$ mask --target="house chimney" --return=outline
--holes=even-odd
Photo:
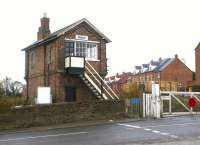
[[[160,58],[159,56],[159,62],[163,61],[162,60],[161,56]]]
[[[175,58],[178,58],[178,54],[175,54]]]
[[[47,14],[45,12],[43,16],[41,19],[41,26],[39,28],[37,35],[37,40],[39,40],[44,39],[50,35],[49,22],[49,18],[47,18]]]

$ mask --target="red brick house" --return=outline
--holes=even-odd
[[[124,85],[127,84],[128,78],[130,78],[133,74],[130,72],[124,72],[121,74],[116,74],[115,76],[111,76],[106,78],[107,83],[117,95],[121,95],[120,94],[122,90]]]
[[[148,92],[152,91],[151,90],[151,86],[152,82],[155,82],[160,84],[161,90],[171,90],[175,91],[180,90],[186,90],[187,85],[188,87],[188,82],[192,81],[193,79],[193,72],[179,59],[177,55],[176,54],[174,58],[169,58],[161,59],[160,57],[158,61],[153,61],[153,59],[150,63],[139,65],[140,66],[135,66],[135,69],[133,73],[124,73],[120,75],[113,76],[106,79],[107,82],[114,91],[118,94],[120,94],[123,87],[128,84],[131,83],[144,84],[145,86],[145,90]]]
[[[117,99],[117,97],[109,87],[105,84],[104,80],[103,80],[107,73],[106,44],[112,41],[108,38],[86,19],[84,18],[72,24],[52,33],[51,32],[49,26],[49,19],[45,15],[41,20],[41,25],[39,28],[37,35],[37,41],[22,50],[25,51],[25,76],[26,84],[27,88],[26,95],[28,99],[33,100],[37,95],[37,89],[39,86],[50,87],[51,89],[51,94],[54,102],[61,102],[65,101],[70,102],[77,102],[94,99]]]
[[[135,74],[130,78],[129,79],[130,82],[135,82],[139,83],[144,84],[146,88],[150,87],[152,81],[159,83],[160,83],[161,89],[165,90],[186,90],[187,86],[188,86],[188,82],[193,80],[193,72],[179,59],[177,55],[176,54],[174,58],[170,58],[162,59],[161,58],[157,61],[151,61],[150,63],[141,65],[142,66],[135,66]],[[167,85],[168,83],[170,88],[173,82],[174,88],[175,89],[169,88],[167,89]],[[149,82],[149,84],[146,83]]]

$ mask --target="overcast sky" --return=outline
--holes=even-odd
[[[45,11],[50,19],[50,28],[52,32],[70,24],[84,17],[88,19],[92,23],[109,38],[113,41],[107,45],[107,51],[109,75],[111,75],[120,72],[132,71],[135,65],[146,63],[153,59],[156,60],[160,57],[164,58],[173,57],[177,53],[180,58],[185,60],[186,64],[190,69],[195,70],[194,61],[194,50],[200,40],[200,0],[0,0],[0,46],[1,50],[0,55],[0,80],[6,76],[10,77],[16,80],[23,81],[24,73],[24,53],[20,50],[35,41],[36,41],[38,28],[40,24],[40,19]]]

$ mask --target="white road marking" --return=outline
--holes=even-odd
[[[151,132],[156,133],[160,133],[160,131],[154,130]]]
[[[143,129],[146,131],[151,131],[153,129],[145,128]]]
[[[70,132],[72,133],[60,134],[53,134],[41,136],[34,136],[19,138],[13,138],[2,140],[0,140],[0,142],[2,142],[15,141],[22,140],[34,139],[41,138],[56,137],[61,136],[65,136],[74,135],[85,134],[89,132]]]
[[[127,127],[132,128],[137,128],[144,129],[146,131],[151,131],[153,133],[160,134],[161,135],[168,136],[172,138],[178,138],[178,136],[163,132],[157,130],[153,130],[149,128],[142,127],[128,124],[118,124],[118,125]],[[153,126],[149,126],[147,127],[151,127]]]
[[[174,138],[178,138],[178,136],[174,135],[170,135],[170,137]]]
[[[148,126],[144,126],[149,128],[150,126],[150,128],[153,127],[163,127],[176,126],[182,126],[193,125],[200,124],[200,122],[195,122],[197,123],[192,122],[194,123],[190,122],[191,123],[187,123],[175,124],[166,124],[162,125]]]
[[[159,134],[164,135],[169,135],[169,133],[162,132]]]
[[[138,128],[136,129],[143,128],[139,126],[135,126],[127,124],[119,124],[117,125],[124,126],[134,128]]]

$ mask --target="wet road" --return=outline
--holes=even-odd
[[[181,117],[175,117],[167,118],[156,120],[151,120],[123,123],[115,123],[111,124],[101,125],[82,127],[66,128],[58,129],[53,129],[41,131],[36,131],[26,132],[7,134],[0,134],[0,145],[123,145],[156,144],[173,144],[173,141],[176,145],[179,143],[181,144],[189,142],[197,142],[194,144],[200,144],[200,116],[183,116]]]

